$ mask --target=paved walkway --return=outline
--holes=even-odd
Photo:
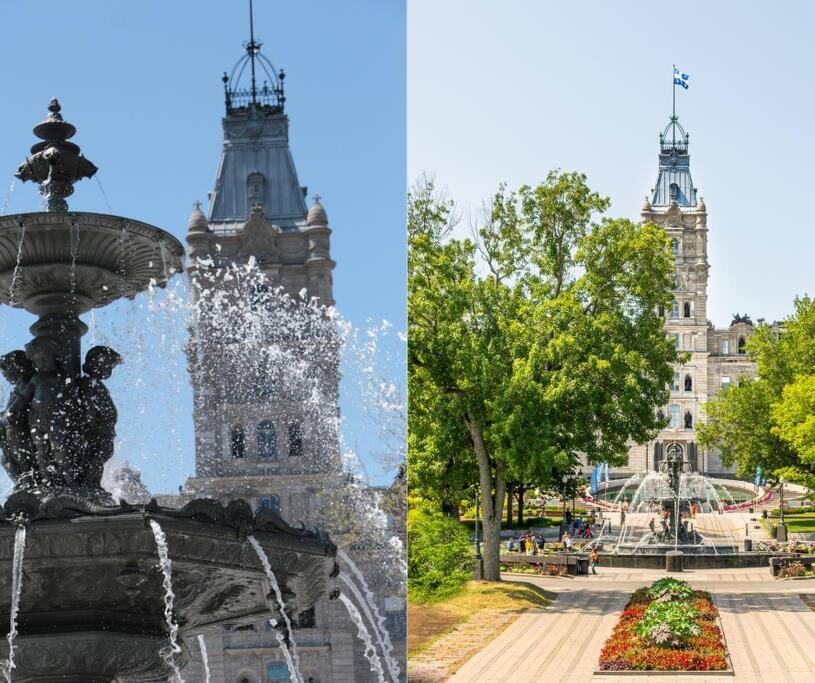
[[[510,681],[520,683],[567,681],[629,681],[627,677],[608,675],[592,676],[603,643],[609,635],[633,589],[663,576],[662,572],[606,569],[600,576],[569,579],[507,576],[508,580],[528,581],[559,593],[557,600],[547,609],[528,611],[462,666],[450,682],[461,683]],[[815,594],[815,581],[774,581],[766,569],[688,571],[684,576],[694,587],[712,592],[720,611],[724,633],[735,671],[735,677],[707,676],[637,676],[637,682],[650,681],[736,681],[772,683],[784,681],[815,680],[815,613],[805,605],[799,594]]]

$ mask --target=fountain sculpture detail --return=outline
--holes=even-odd
[[[180,510],[115,502],[101,484],[102,467],[113,454],[117,410],[104,382],[124,359],[110,347],[95,346],[82,356],[81,336],[88,330],[79,315],[158,285],[182,270],[184,250],[168,232],[129,218],[68,210],[66,199],[79,179],[92,177],[97,169],[70,140],[77,130],[62,118],[58,101],[51,100],[48,117],[33,130],[40,140],[15,175],[39,183],[46,211],[0,217],[0,303],[27,310],[38,317],[31,329],[34,338],[22,349],[1,356],[0,369],[12,388],[0,422],[2,463],[15,485],[0,513],[0,585],[14,587],[0,595],[0,623],[12,624],[7,644],[0,645],[1,670],[16,681],[173,681],[189,657],[186,640],[206,632],[273,620],[287,646],[291,638],[290,616],[312,607],[320,596],[339,592],[328,587],[339,571],[335,546],[320,532],[293,528],[270,509],[254,513],[245,501],[194,500]],[[262,548],[270,566],[264,566],[248,539]],[[25,545],[22,576],[12,560],[21,557]]]

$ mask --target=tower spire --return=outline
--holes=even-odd
[[[257,104],[256,68],[255,60],[256,56],[260,49],[260,45],[255,43],[254,36],[253,7],[253,0],[249,0],[249,13],[250,35],[250,39],[246,46],[247,53],[249,54],[251,62],[251,95],[253,104]]]
[[[237,61],[230,75],[224,72],[223,79],[227,116],[241,111],[260,110],[268,113],[282,112],[285,103],[284,86],[285,74],[283,70],[277,71],[269,60],[261,53],[262,43],[254,38],[254,24],[253,0],[249,0],[249,40],[243,44],[246,53]],[[262,85],[258,86],[258,77],[264,78]],[[248,71],[249,83],[247,83],[245,75]]]

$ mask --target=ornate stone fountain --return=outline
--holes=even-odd
[[[19,596],[13,670],[14,681],[164,681],[187,661],[186,636],[273,619],[282,632],[282,644],[289,642],[288,615],[311,608],[337,574],[336,549],[322,533],[292,528],[270,509],[254,513],[243,500],[224,506],[213,500],[195,500],[180,510],[115,502],[101,486],[102,468],[113,452],[117,408],[103,382],[123,359],[109,347],[93,347],[82,357],[81,336],[88,330],[79,315],[123,297],[131,298],[152,285],[161,286],[182,269],[184,252],[178,240],[159,228],[118,216],[69,211],[66,201],[76,181],[93,176],[97,169],[70,140],[77,130],[61,116],[59,102],[51,100],[48,118],[33,129],[39,141],[15,175],[39,183],[47,211],[0,217],[0,302],[36,314],[29,345],[0,357],[0,369],[13,388],[0,422],[1,461],[15,485],[0,514],[0,624],[13,622],[13,594]],[[163,574],[156,553],[162,531],[172,564]],[[21,555],[19,527],[25,528],[25,552],[20,575],[12,567]],[[175,602],[166,605],[168,576]],[[271,572],[264,570],[261,549],[269,559]],[[9,644],[4,640],[0,655],[9,658]],[[258,552],[247,542],[252,536],[260,546]],[[280,600],[273,588],[275,578],[282,592]]]

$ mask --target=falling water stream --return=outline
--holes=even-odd
[[[250,535],[248,539],[260,560],[274,592],[283,620],[288,632],[290,645],[286,646],[285,637],[279,630],[275,629],[275,636],[281,646],[291,675],[296,683],[304,683],[300,670],[300,661],[296,649],[291,622],[286,612],[282,592],[272,569],[267,555],[255,537]],[[277,626],[277,620],[272,618],[270,622],[273,627]]]
[[[7,683],[12,681],[11,672],[15,668],[14,659],[14,641],[17,634],[17,616],[20,600],[22,577],[22,570],[26,536],[26,527],[22,525],[16,528],[13,554],[10,617],[10,627],[7,637],[9,645],[9,654],[8,659],[0,663],[0,668]]]
[[[387,654],[389,654],[383,641],[382,631],[374,617],[365,599],[359,589],[349,577],[345,574],[340,574],[338,578],[343,581],[354,596],[373,628],[373,632],[385,657],[385,662],[392,679],[394,683],[398,683],[399,669]]]
[[[208,661],[208,655],[205,640],[203,635],[199,634],[197,638],[201,654],[205,678],[205,683],[210,683],[210,671]]]
[[[347,610],[352,620],[357,627],[358,631],[358,635],[365,645],[365,655],[371,665],[371,670],[376,672],[380,683],[385,683],[385,676],[381,661],[377,653],[370,633],[367,628],[359,611],[350,599],[345,595],[341,593],[339,598]]]
[[[157,546],[161,569],[164,577],[163,581],[165,610],[165,620],[169,630],[169,647],[162,648],[161,655],[172,669],[177,683],[185,683],[175,660],[175,655],[182,652],[177,640],[178,634],[178,624],[174,621],[173,614],[174,593],[172,588],[171,567],[172,567],[165,534],[156,520],[150,519],[149,521]]]
[[[0,215],[5,215],[9,206],[11,198],[15,188],[15,180],[12,180],[10,184],[8,192],[5,199],[2,207],[0,210]]]
[[[18,279],[20,275],[22,264],[22,249],[26,231],[26,223],[21,219],[19,223],[20,231],[20,238],[18,242],[15,267],[13,272],[9,290],[9,305],[13,307],[15,304],[15,292]]]

